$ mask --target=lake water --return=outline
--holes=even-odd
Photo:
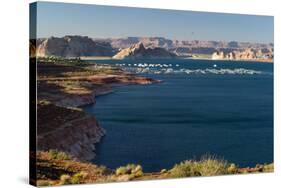
[[[240,166],[254,166],[258,163],[273,163],[273,63],[237,62],[212,61],[204,60],[175,60],[125,60],[119,61],[108,60],[98,61],[98,63],[107,63],[119,66],[126,70],[145,76],[162,80],[162,83],[147,85],[135,85],[116,87],[113,93],[98,97],[96,104],[84,107],[85,111],[95,115],[102,126],[106,129],[107,133],[97,147],[97,156],[93,162],[104,165],[110,168],[114,168],[131,163],[141,164],[145,172],[159,171],[164,168],[169,169],[176,163],[189,159],[197,159],[206,154],[215,155]]]

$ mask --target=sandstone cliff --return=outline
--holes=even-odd
[[[212,54],[212,59],[217,60],[247,60],[266,61],[273,61],[274,56],[273,53],[273,49],[269,48],[271,49],[266,48],[260,49],[246,48],[248,49],[239,50],[235,50],[228,53],[222,52],[224,51],[217,51]]]
[[[192,54],[206,54],[211,55],[216,52],[220,52],[227,53],[241,51],[248,49],[267,51],[271,51],[273,55],[273,44],[271,43],[267,44],[259,43],[242,42],[232,41],[217,41],[195,40],[173,40],[162,37],[138,37],[116,38],[107,38],[103,39],[97,38],[93,39],[85,36],[66,36],[61,38],[57,37],[43,38],[36,40],[36,53],[38,57],[47,56],[74,57],[87,56],[103,56],[112,57],[117,53],[141,43],[148,52],[155,53],[150,56],[158,55],[159,53],[165,56],[167,51],[178,56],[189,56]],[[33,47],[31,51],[35,51]]]
[[[176,57],[176,55],[170,52],[169,52],[163,48],[145,48],[143,44],[144,43],[138,42],[140,43],[135,44],[128,48],[122,50],[114,56],[112,57],[115,59],[123,59],[127,58],[132,59],[151,58],[171,58]]]
[[[109,43],[103,42],[97,42],[88,37],[78,36],[67,36],[60,38],[56,37],[52,37],[45,39],[39,39],[37,43],[37,56],[42,57],[50,56],[69,57],[90,56],[112,56],[115,52],[115,51],[111,46]]]

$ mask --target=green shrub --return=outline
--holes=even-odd
[[[63,152],[56,150],[51,149],[48,153],[51,158],[51,159],[66,160],[70,160],[71,158],[71,156]]]

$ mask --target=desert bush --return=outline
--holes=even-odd
[[[69,184],[71,184],[71,176],[66,174],[64,174],[60,176],[60,184],[64,185]]]
[[[128,174],[129,172],[127,168],[126,167],[125,165],[124,167],[120,167],[116,169],[115,173],[117,176],[120,175]]]
[[[233,162],[232,165],[231,163],[227,169],[228,173],[233,174],[238,173],[238,168]]]
[[[274,165],[272,162],[271,164],[267,164],[263,165],[263,172],[274,172]]]
[[[96,175],[97,174],[103,175],[110,174],[113,172],[105,166],[101,165],[102,166],[98,166],[98,167],[95,171]]]
[[[56,150],[51,149],[48,153],[51,159],[66,160],[70,160],[71,158],[71,156],[63,152]]]
[[[226,161],[218,159],[215,159],[211,157],[212,158],[201,159],[203,160],[199,161],[198,166],[199,171],[202,176],[207,176],[220,175],[229,174],[228,170],[229,166],[229,165]]]
[[[180,177],[201,176],[210,176],[217,175],[230,174],[229,170],[233,170],[233,171],[237,168],[234,166],[229,165],[226,161],[213,158],[214,157],[205,157],[200,160],[201,161],[188,160],[175,165],[169,172],[171,177]]]
[[[138,165],[134,168],[133,168],[131,172],[134,176],[135,177],[139,177],[143,175],[142,167],[139,165]]]
[[[82,180],[84,180],[87,176],[88,174],[85,172],[80,172],[75,174],[71,177],[70,182],[73,184],[78,184],[82,182]]]
[[[36,184],[38,185],[36,186],[53,186],[53,183],[47,180],[38,180]]]
[[[143,175],[142,167],[140,165],[130,164],[126,165],[128,166],[123,166],[116,169],[115,173],[117,176],[122,175],[130,175],[132,177],[139,177]]]
[[[201,175],[197,168],[197,162],[195,161],[188,160],[186,161],[179,163],[181,164],[176,164],[170,171],[170,176],[173,177],[186,177],[195,176],[199,176]]]

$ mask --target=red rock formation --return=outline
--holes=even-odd
[[[101,138],[105,135],[105,131],[98,123],[95,117],[86,115],[81,111],[74,109],[69,109],[61,107],[56,106],[52,104],[38,104],[38,119],[37,150],[45,150],[56,149],[67,153],[78,159],[83,160],[92,160],[95,156],[95,144],[99,142]]]

